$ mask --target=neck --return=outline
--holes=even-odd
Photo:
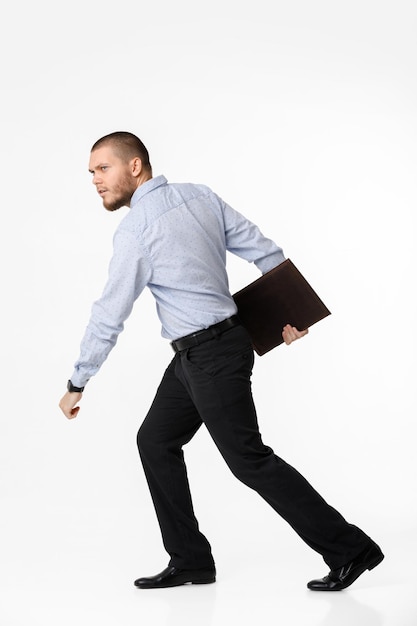
[[[143,184],[148,181],[152,179],[152,172],[150,171],[145,171],[140,173],[137,179],[137,182],[135,191]],[[130,202],[127,206],[130,208]],[[134,191],[132,195],[133,196],[134,195]]]
[[[149,180],[152,179],[152,172],[148,171],[142,171],[139,175],[137,182],[137,188]]]

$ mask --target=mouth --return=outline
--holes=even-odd
[[[103,196],[106,192],[108,190],[104,189],[97,189],[97,193],[101,196]]]

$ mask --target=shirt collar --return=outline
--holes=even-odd
[[[167,183],[167,179],[164,175],[160,175],[147,181],[138,187],[132,196],[130,203],[130,207],[132,207],[146,194],[163,185]]]

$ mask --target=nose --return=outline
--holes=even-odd
[[[99,184],[101,181],[100,173],[96,171],[96,172],[93,173],[92,182],[95,185]]]

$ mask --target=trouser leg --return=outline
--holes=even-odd
[[[164,546],[171,558],[169,564],[180,569],[196,569],[210,567],[214,565],[209,542],[200,531],[194,513],[182,448],[196,433],[202,422],[189,394],[175,374],[175,366],[180,356],[176,356],[166,370],[151,407],[138,433],[138,448],[161,530]]]
[[[226,332],[219,338],[182,352],[176,367],[176,373],[186,388],[200,416],[232,472],[243,482],[255,490],[285,519],[308,545],[321,554],[331,569],[341,566],[356,556],[369,545],[370,538],[357,527],[349,523],[319,495],[300,473],[275,454],[271,448],[263,444],[259,430],[251,392],[250,379],[253,360],[253,353],[245,329],[238,327]]]

